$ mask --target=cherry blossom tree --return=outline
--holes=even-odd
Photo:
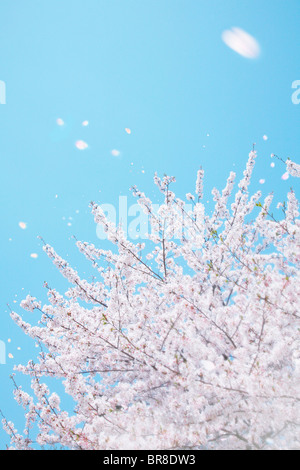
[[[122,449],[274,449],[299,448],[299,373],[300,225],[297,199],[293,190],[288,193],[287,202],[281,205],[278,218],[270,211],[273,195],[269,195],[261,202],[261,191],[249,196],[249,186],[257,152],[252,151],[242,178],[234,195],[235,173],[231,172],[223,191],[212,190],[215,203],[213,214],[207,215],[202,201],[204,170],[198,170],[195,194],[187,193],[187,199],[192,202],[192,210],[186,211],[184,201],[176,197],[171,188],[175,178],[155,176],[154,181],[164,199],[158,211],[154,211],[152,201],[135,187],[131,190],[149,219],[151,230],[145,243],[133,243],[126,238],[120,227],[115,227],[107,218],[99,205],[92,203],[91,208],[96,224],[102,224],[112,245],[112,250],[105,250],[88,243],[77,241],[77,247],[92,264],[99,278],[92,283],[84,279],[46,243],[43,249],[70,284],[69,290],[63,295],[46,284],[49,302],[47,306],[29,296],[21,304],[23,308],[40,316],[39,324],[34,326],[25,321],[21,315],[13,312],[12,319],[28,334],[44,347],[37,359],[15,369],[31,377],[32,395],[26,392],[15,383],[15,398],[25,409],[26,423],[24,433],[20,435],[12,423],[4,419],[4,426],[11,439],[11,448],[30,449],[36,446],[62,446],[69,449],[109,450]],[[75,402],[74,413],[68,413],[62,408],[60,398],[43,382],[46,376],[61,379],[66,392]],[[299,176],[299,166],[289,161],[287,170],[294,176]]]

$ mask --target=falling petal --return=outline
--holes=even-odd
[[[275,163],[273,162],[269,165],[273,168],[275,167]]]
[[[264,184],[265,183],[265,179],[260,179],[259,182],[260,184]]]
[[[89,121],[86,120],[82,122],[82,126],[86,127],[87,126],[89,125]]]
[[[256,39],[246,32],[239,28],[235,27],[230,30],[225,30],[222,34],[222,39],[226,45],[236,52],[244,57],[251,59],[254,59],[258,57],[260,53],[260,47]]]
[[[36,259],[38,258],[38,254],[34,253],[33,252],[30,256],[31,258]]]
[[[10,353],[9,352],[8,356],[11,360],[12,359],[15,357]]]
[[[58,117],[56,121],[57,125],[62,126],[64,125],[64,123],[63,119],[59,118]]]
[[[114,149],[111,151],[111,155],[115,157],[116,157],[120,156],[120,151],[116,150],[118,149]]]
[[[289,177],[289,173],[287,172],[285,172],[281,177],[282,180],[287,180]]]
[[[129,128],[125,128],[125,132],[130,135],[131,133],[131,129]]]
[[[268,140],[268,136],[266,135],[264,135],[263,138],[264,141],[267,141]]]
[[[75,144],[78,149],[81,150],[86,150],[84,149],[88,148],[88,144],[82,140],[77,140]]]
[[[27,228],[27,224],[24,222],[19,222],[19,227],[23,230],[25,230]]]

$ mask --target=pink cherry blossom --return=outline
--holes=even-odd
[[[261,191],[250,194],[250,184],[257,154],[251,151],[243,175],[234,192],[236,173],[230,172],[223,190],[213,189],[214,210],[208,213],[202,201],[204,172],[201,168],[197,174],[195,194],[187,193],[190,210],[173,190],[176,178],[153,176],[162,201],[158,209],[144,193],[134,186],[131,191],[143,212],[148,216],[151,229],[145,242],[128,240],[121,228],[110,222],[101,206],[92,201],[91,208],[95,223],[103,226],[112,248],[76,240],[76,247],[92,265],[95,277],[85,276],[76,270],[49,245],[44,244],[44,251],[69,284],[67,292],[63,293],[44,283],[48,300],[42,303],[29,295],[20,305],[32,314],[32,324],[27,320],[29,313],[11,312],[12,319],[38,345],[37,358],[17,367],[15,372],[27,375],[31,381],[31,393],[18,385],[17,377],[13,377],[15,399],[25,410],[25,431],[21,435],[10,420],[3,418],[3,425],[11,440],[11,449],[28,450],[41,446],[77,450],[95,450],[138,449],[142,450],[207,449],[299,449],[299,361],[300,235],[299,206],[295,193],[290,190],[284,203],[274,213],[272,207],[273,193],[262,199]],[[63,396],[51,392],[52,382],[49,378],[59,380],[76,405],[74,411],[65,411]]]
[[[297,164],[290,159],[287,159],[286,164],[287,171],[291,176],[296,177],[300,177],[300,165],[298,164]]]

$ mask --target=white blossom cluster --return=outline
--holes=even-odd
[[[296,177],[300,177],[300,165],[298,164],[297,164],[290,159],[287,159],[286,164],[287,172],[292,176]]]
[[[189,192],[187,198],[193,201],[193,210],[185,212],[184,203],[169,190],[174,178],[155,176],[155,182],[165,198],[158,212],[153,213],[151,201],[135,187],[133,193],[147,214],[154,229],[146,244],[132,243],[127,240],[121,230],[109,223],[99,205],[91,203],[95,222],[104,226],[111,242],[115,245],[113,251],[100,249],[89,243],[77,242],[78,249],[91,261],[99,279],[93,283],[85,280],[47,244],[44,250],[71,285],[65,296],[48,287],[48,305],[42,306],[29,296],[21,305],[30,311],[35,310],[40,319],[38,326],[29,325],[17,312],[11,316],[25,332],[44,347],[36,360],[16,369],[31,377],[33,393],[32,397],[15,384],[15,398],[25,409],[26,421],[25,432],[20,436],[12,423],[4,420],[4,426],[11,439],[11,449],[34,449],[36,445],[92,450],[131,449],[274,449],[299,448],[299,395],[300,225],[297,198],[292,190],[289,194],[285,210],[278,221],[270,211],[272,195],[260,202],[261,192],[250,196],[248,191],[256,155],[254,151],[249,156],[247,166],[237,192],[233,195],[235,174],[231,173],[222,192],[214,190],[215,208],[211,216],[206,215],[204,206],[200,201],[203,195],[203,170],[198,171],[196,189],[197,200]],[[73,414],[65,412],[58,396],[52,393],[43,381],[46,376],[61,379],[66,392],[76,403]],[[174,233],[182,235],[174,241]]]

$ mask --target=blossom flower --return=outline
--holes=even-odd
[[[196,191],[195,191],[198,196],[199,200],[203,198],[203,186],[204,170],[200,169],[197,173],[196,187]]]
[[[289,159],[287,159],[286,164],[287,171],[291,176],[296,177],[300,177],[300,165],[296,163]]]
[[[11,449],[27,450],[42,446],[75,450],[150,449],[278,449],[299,448],[299,353],[300,243],[299,205],[294,190],[289,192],[277,219],[272,212],[273,193],[261,200],[260,190],[250,196],[249,188],[257,154],[253,150],[249,155],[246,168],[234,194],[235,173],[231,172],[223,190],[213,189],[214,209],[209,215],[201,201],[203,194],[203,169],[197,172],[196,192],[198,200],[188,193],[192,209],[187,211],[184,203],[172,190],[176,178],[155,175],[154,180],[162,199],[159,209],[155,210],[151,200],[135,186],[132,193],[149,219],[149,241],[139,243],[128,240],[121,228],[111,223],[97,202],[90,203],[95,223],[104,226],[111,249],[76,240],[76,246],[95,269],[95,279],[85,279],[49,245],[44,244],[44,251],[69,284],[69,289],[63,294],[45,284],[47,303],[43,305],[30,295],[20,304],[24,309],[35,313],[40,322],[31,324],[17,312],[10,313],[16,324],[41,347],[37,358],[17,367],[15,372],[31,377],[31,393],[18,386],[14,378],[16,400],[25,410],[25,432],[20,435],[12,422],[3,418],[3,425],[11,440]],[[64,410],[62,396],[51,392],[49,377],[61,380],[66,394],[71,396],[76,405],[75,412]]]
[[[20,305],[22,308],[31,312],[32,312],[37,308],[41,308],[41,306],[40,302],[37,302],[35,298],[28,295],[25,300],[22,301]]]

